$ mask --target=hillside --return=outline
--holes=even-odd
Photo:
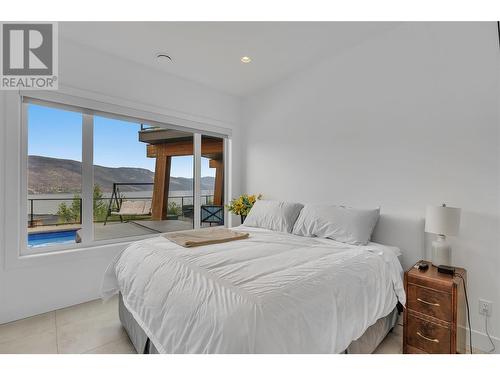
[[[28,175],[28,194],[67,193],[79,192],[81,189],[81,162],[72,160],[61,159],[30,155],[28,159],[29,172]],[[103,192],[111,192],[113,182],[123,182],[127,183],[138,182],[153,182],[154,177],[154,173],[149,170],[141,168],[130,168],[126,167],[116,168],[112,168],[100,166],[94,166],[94,180],[101,188]],[[170,191],[192,191],[193,179],[178,177],[171,177],[170,186]],[[201,177],[201,190],[213,190],[214,182],[214,177]],[[124,186],[119,188],[122,191],[141,191],[153,189],[151,186]]]

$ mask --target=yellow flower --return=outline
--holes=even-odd
[[[233,212],[234,214],[241,215],[247,215],[254,204],[257,200],[261,199],[262,194],[257,195],[253,194],[253,195],[244,194],[236,198],[232,199],[227,207],[229,211]]]

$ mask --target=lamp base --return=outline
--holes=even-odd
[[[435,241],[432,242],[432,264],[436,267],[440,265],[451,265],[451,247],[446,241],[446,237],[443,235],[438,235]]]

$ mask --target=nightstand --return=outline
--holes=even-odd
[[[430,266],[425,272],[412,267],[404,274],[404,282],[407,299],[406,307],[404,311],[403,346],[403,353],[414,354],[447,354],[465,353],[466,347],[466,308],[464,294],[464,286],[461,277],[438,273],[436,267],[427,262]],[[466,270],[462,268],[456,268],[456,273],[460,274],[466,283]]]

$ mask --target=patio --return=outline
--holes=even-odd
[[[138,221],[118,222],[108,222],[104,227],[104,223],[94,223],[94,239],[98,241],[99,240],[123,238],[137,236],[159,233],[193,229],[192,221],[182,220],[163,220],[159,221],[147,220],[136,220]]]

